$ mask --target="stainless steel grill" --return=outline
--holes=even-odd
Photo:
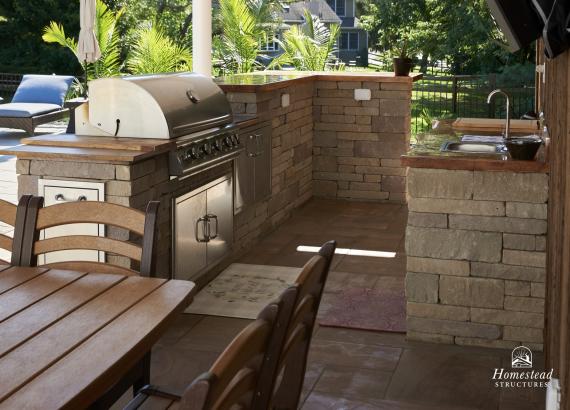
[[[210,78],[194,73],[167,74],[108,78],[95,80],[89,83],[89,103],[79,108],[76,114],[76,134],[81,135],[94,135],[130,138],[176,139],[176,149],[170,154],[170,174],[179,177],[193,174],[236,157],[242,149],[234,122],[230,105],[221,89]]]

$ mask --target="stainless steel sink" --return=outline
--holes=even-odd
[[[506,147],[503,143],[485,142],[454,142],[448,141],[443,144],[441,148],[441,152],[455,152],[469,154],[479,154],[502,155],[507,152]]]

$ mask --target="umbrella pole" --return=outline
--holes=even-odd
[[[88,65],[87,61],[83,61],[84,76],[83,93],[83,97],[86,98],[88,98],[88,72],[87,74]]]

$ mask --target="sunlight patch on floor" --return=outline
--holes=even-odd
[[[340,248],[336,248],[335,254],[341,255],[360,256],[372,257],[383,258],[396,258],[396,252],[377,251],[356,249]],[[297,247],[297,252],[318,253],[321,247],[311,246],[307,246],[301,245]]]

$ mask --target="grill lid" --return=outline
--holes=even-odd
[[[175,73],[169,74],[120,77],[93,80],[89,86],[89,94],[88,121],[91,126],[101,130],[106,134],[121,137],[146,138],[175,138],[204,130],[223,126],[233,122],[231,107],[222,90],[208,77],[194,73]],[[78,132],[83,128],[79,125]]]

